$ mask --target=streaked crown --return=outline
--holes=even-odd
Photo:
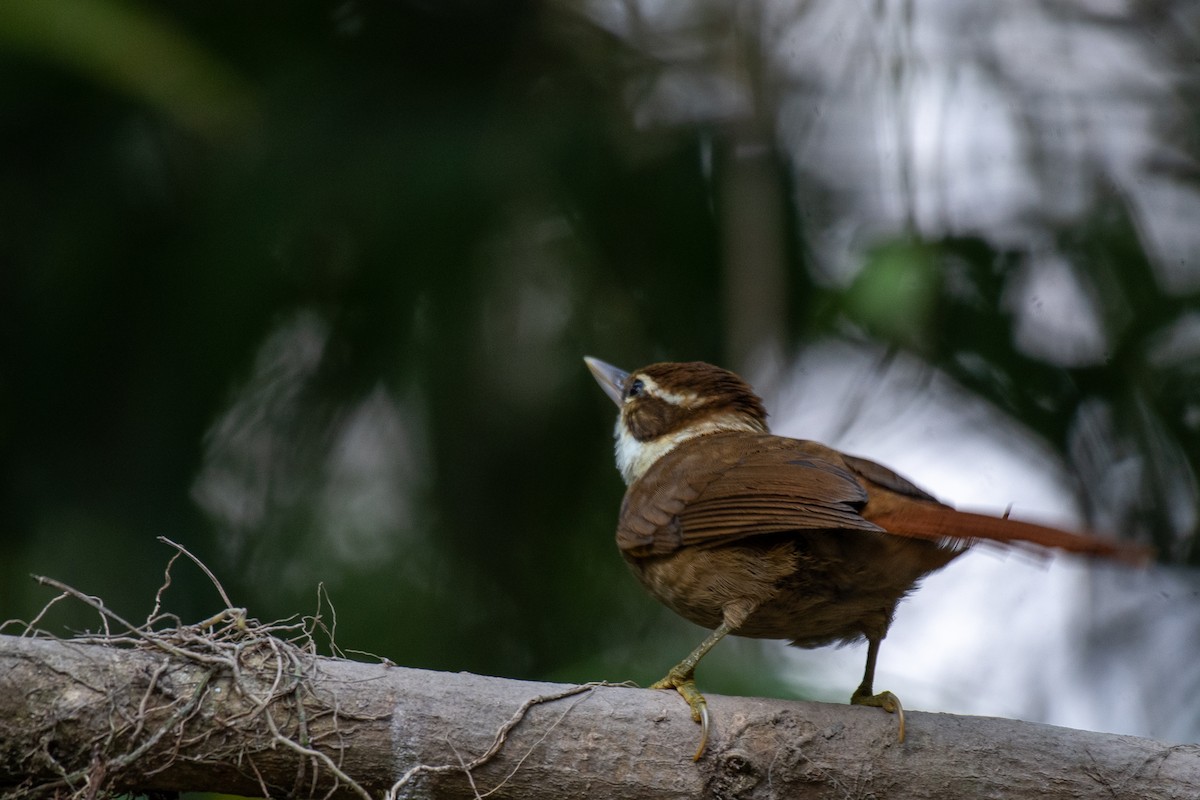
[[[727,420],[733,429],[756,428],[765,431],[767,414],[761,400],[749,385],[735,373],[704,362],[663,362],[641,368],[627,377],[623,391],[622,417],[632,436],[639,441],[646,442],[674,433],[700,422]]]

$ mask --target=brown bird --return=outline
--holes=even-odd
[[[903,709],[895,694],[872,691],[879,644],[888,631],[897,604],[925,575],[946,565],[975,541],[1036,545],[1087,554],[1143,560],[1146,552],[1135,547],[1029,523],[954,510],[885,467],[816,443],[769,434],[763,402],[740,376],[704,362],[657,363],[629,373],[587,356],[587,367],[620,410],[615,432],[617,465],[627,485],[616,532],[617,545],[635,575],[653,596],[689,621],[713,630],[693,651],[650,688],[674,689],[687,701],[702,730],[696,760],[704,753],[709,733],[708,707],[693,678],[697,662],[726,635],[785,639],[802,648],[867,640],[868,649],[862,682],[849,699],[852,704],[877,706],[898,715],[900,742],[904,739]]]

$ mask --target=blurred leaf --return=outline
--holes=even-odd
[[[135,5],[115,0],[7,0],[0,4],[0,44],[33,57],[53,62],[151,105],[194,133],[217,138],[244,132],[253,125],[254,113],[249,90],[226,65],[197,45],[167,21]]]
[[[874,249],[868,254],[865,265],[845,295],[844,306],[850,317],[875,334],[903,345],[917,347],[927,341],[930,336],[941,283],[941,276],[936,251],[922,242],[907,239],[887,243]]]

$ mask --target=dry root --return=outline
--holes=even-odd
[[[295,752],[301,765],[292,787],[269,787],[259,779],[263,796],[288,794],[319,797],[348,789],[367,799],[371,795],[341,769],[341,743],[357,718],[339,710],[336,697],[322,696],[315,688],[318,634],[327,640],[335,655],[342,655],[333,642],[334,613],[323,591],[319,591],[317,614],[264,624],[248,616],[246,609],[234,606],[217,578],[183,546],[159,537],[175,549],[147,620],[136,625],[123,619],[100,600],[50,578],[37,577],[38,582],[61,591],[30,623],[9,621],[0,626],[0,631],[26,637],[56,638],[37,627],[55,604],[69,597],[86,604],[99,614],[102,632],[76,636],[70,641],[163,653],[164,659],[147,678],[133,714],[111,701],[107,731],[71,754],[46,746],[25,756],[29,775],[57,774],[55,779],[8,788],[6,798],[62,797],[91,798],[108,794],[108,787],[128,784],[130,775],[145,776],[160,772],[181,758],[201,763],[235,762],[257,775],[256,757],[279,747]],[[187,556],[208,576],[226,607],[203,622],[187,625],[162,608],[163,595],[171,583],[171,569],[180,555]],[[72,719],[48,720],[45,742]],[[111,696],[131,688],[86,686],[86,690]],[[330,624],[321,614],[328,604]]]

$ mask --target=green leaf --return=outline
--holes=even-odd
[[[849,317],[874,334],[902,345],[917,347],[927,340],[932,330],[941,282],[936,250],[925,243],[911,240],[900,240],[877,247],[869,253],[863,268],[844,296],[844,308]]]
[[[164,19],[132,4],[115,0],[5,0],[0,5],[0,47],[58,65],[143,102],[174,119],[177,124],[201,135],[217,138],[243,133],[254,125],[255,114],[248,89],[232,70]]]

